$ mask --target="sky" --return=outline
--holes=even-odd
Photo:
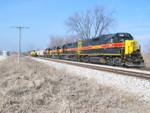
[[[83,11],[96,6],[105,7],[109,11],[113,10],[114,12],[115,26],[111,29],[110,29],[109,33],[126,32],[130,33],[138,43],[142,46],[142,49],[145,53],[146,47],[150,46],[150,0],[0,0],[0,50],[7,49],[11,51],[18,51],[18,44],[19,30],[15,28],[11,28],[12,26],[16,26],[31,27],[28,29],[22,29],[22,36],[21,43],[22,51],[28,51],[31,49],[43,49],[47,47],[50,41],[49,37],[53,34],[63,36],[68,35],[68,29],[65,23],[68,17],[72,15],[78,11]]]

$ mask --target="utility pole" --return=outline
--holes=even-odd
[[[19,33],[18,44],[18,63],[20,63],[20,59],[21,49],[21,33],[22,29],[26,29],[24,28],[28,29],[30,27],[20,27],[22,26],[18,27],[17,26],[13,27],[10,28],[18,28],[19,29]]]

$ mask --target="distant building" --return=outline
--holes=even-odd
[[[3,49],[3,56],[10,56],[9,50],[5,49],[4,51]]]

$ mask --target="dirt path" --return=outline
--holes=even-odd
[[[139,98],[135,95],[127,93],[125,94],[112,87],[107,87],[102,85],[98,85],[94,80],[88,80],[85,78],[78,77],[71,73],[67,73],[64,71],[59,71],[52,67],[49,67],[48,65],[37,62],[27,58],[22,58],[20,63],[18,66],[17,59],[14,57],[0,62],[0,113],[82,113],[117,113],[115,112],[122,113],[130,113],[128,112],[137,113],[149,113],[150,109],[149,104],[144,103],[138,99]]]

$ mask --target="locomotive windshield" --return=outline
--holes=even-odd
[[[116,43],[121,42],[127,40],[133,40],[133,38],[130,34],[126,33],[119,33],[114,37],[113,38],[114,42]]]
[[[122,34],[118,34],[118,40],[119,42],[127,40],[133,40],[133,37],[129,34],[126,33]]]

